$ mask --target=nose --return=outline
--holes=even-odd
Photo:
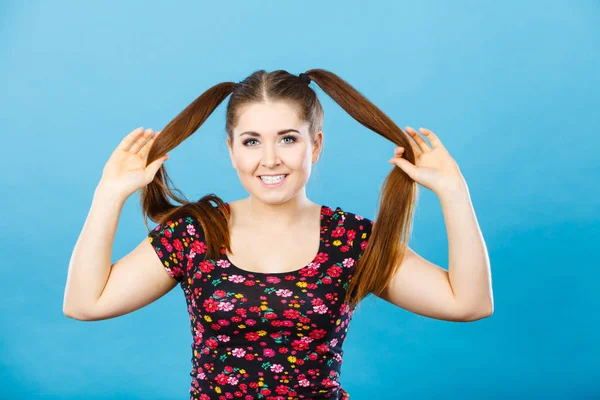
[[[262,160],[261,164],[267,168],[271,168],[280,164],[280,159],[277,150],[276,146],[267,145],[263,147],[265,149],[263,153]]]

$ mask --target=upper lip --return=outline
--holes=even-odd
[[[257,176],[275,176],[284,175],[288,175],[284,173],[280,173],[282,174],[262,174]]]

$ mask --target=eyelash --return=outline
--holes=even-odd
[[[288,139],[288,138],[293,140],[292,143],[296,142],[297,140],[297,138],[295,136],[291,135],[287,135],[282,138],[282,140],[284,139]],[[248,139],[243,142],[243,143],[244,146],[253,147],[255,146],[248,146],[248,143],[257,139]]]

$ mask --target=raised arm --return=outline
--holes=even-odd
[[[69,317],[82,320],[93,320],[111,318],[140,308],[158,298],[174,287],[177,281],[168,274],[146,238],[130,253],[111,266],[112,249],[119,218],[126,199],[137,190],[149,182],[165,159],[161,158],[146,167],[146,156],[154,137],[150,137],[152,131],[138,128],[125,137],[119,146],[111,156],[104,170],[103,176],[95,192],[91,208],[71,256],[64,296],[63,313]],[[150,139],[140,145],[144,139]]]

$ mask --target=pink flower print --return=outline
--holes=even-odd
[[[280,373],[285,370],[281,364],[273,364],[270,368],[271,371],[275,373]]]
[[[349,257],[350,258],[345,258],[342,264],[344,268],[349,268],[355,265],[355,261],[353,258]]]
[[[230,302],[217,302],[219,310],[224,311],[230,311],[236,306]]]
[[[220,342],[225,343],[229,342],[230,341],[230,337],[227,335],[218,335],[217,338]]]
[[[226,296],[226,292],[222,290],[218,289],[214,291],[214,297],[219,298],[225,297]]]
[[[266,280],[266,283],[270,283],[275,284],[279,283],[282,280],[278,277],[274,276],[268,276]]]
[[[285,297],[289,297],[293,295],[293,293],[291,290],[287,289],[280,289],[275,292],[277,296]]]
[[[227,383],[231,385],[237,385],[238,381],[238,379],[234,376],[230,376],[228,377],[228,381]],[[227,397],[230,398],[232,397]]]
[[[189,236],[194,236],[196,232],[195,228],[193,224],[187,224],[186,228]]]
[[[298,380],[298,384],[303,387],[307,387],[310,386],[310,381],[308,379],[304,378]]]
[[[266,357],[274,357],[276,355],[275,351],[271,348],[267,348],[263,349],[263,356]]]
[[[234,283],[240,283],[245,281],[246,280],[243,276],[239,275],[230,275],[229,277],[228,275],[228,280]]]
[[[241,358],[246,354],[246,351],[243,349],[239,348],[235,348],[232,352],[232,355],[236,357]]]
[[[322,304],[323,305],[315,306],[313,307],[313,311],[319,314],[323,314],[327,313],[329,309],[326,305]]]
[[[217,264],[218,267],[223,268],[229,268],[231,264],[226,260],[217,260],[216,264]]]
[[[326,378],[321,381],[321,383],[326,387],[336,387],[340,385],[340,383],[336,381],[329,378]]]

